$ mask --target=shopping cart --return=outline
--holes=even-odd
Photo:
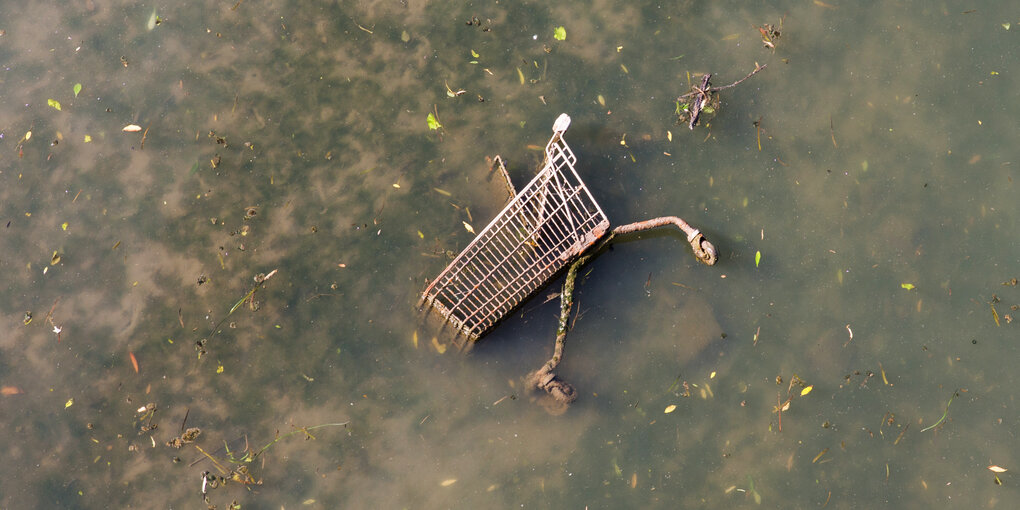
[[[553,127],[553,135],[545,147],[545,157],[540,171],[426,288],[420,302],[423,308],[434,309],[471,343],[476,341],[523,301],[549,282],[560,270],[606,235],[610,226],[609,220],[575,170],[576,157],[564,140],[563,135],[570,123],[570,117],[564,113],[557,118]],[[715,251],[700,233],[678,218],[665,219],[684,230],[702,261],[710,264],[715,262]],[[703,244],[710,249],[710,257],[698,253]]]

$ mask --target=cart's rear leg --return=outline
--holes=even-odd
[[[490,171],[499,170],[508,193],[508,200],[512,199],[516,196],[516,192],[509,175],[505,167],[505,164],[501,156],[497,155],[491,158],[487,156],[486,160],[490,167]]]

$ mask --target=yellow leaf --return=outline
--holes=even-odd
[[[674,405],[671,404],[665,408],[664,413],[667,414],[672,413],[677,407],[678,406]]]
[[[991,465],[987,468],[991,471],[997,473],[1002,473],[1007,471],[1008,470],[997,465]]]
[[[74,402],[73,398],[69,398],[65,404],[65,409],[70,407],[72,406]]]
[[[62,230],[66,231],[69,225],[69,223],[67,222],[63,222],[61,226]]]
[[[474,235],[475,233],[474,229],[473,228],[470,224],[466,222],[462,222],[466,230],[470,233]]]
[[[809,386],[804,387],[801,392],[801,396],[804,396],[810,393],[813,389],[813,385],[809,385]]]
[[[901,286],[903,289],[910,290],[914,289],[915,287],[913,284],[909,283],[902,283]]]
[[[416,350],[418,347],[418,335],[417,331],[414,331],[413,334],[412,340],[415,348]]]
[[[92,141],[92,137],[90,135],[86,134],[85,136],[84,134],[84,143],[89,143]]]
[[[450,478],[452,479],[448,479],[441,482],[441,486],[444,487],[448,487],[456,483],[458,479]]]
[[[432,344],[436,351],[441,354],[445,353],[446,349],[447,349],[446,345],[441,344],[439,343],[437,338],[433,336],[432,340]]]
[[[215,373],[220,374],[224,372],[224,366],[222,365],[218,365],[218,366]]]

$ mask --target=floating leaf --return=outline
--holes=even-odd
[[[15,386],[3,386],[0,390],[0,395],[9,396],[15,395],[23,393],[21,389]]]
[[[418,335],[417,331],[414,331],[413,334],[412,339],[415,350],[416,349],[418,348]]]
[[[913,284],[909,283],[902,283],[901,286],[904,289],[908,290],[912,290],[916,287]]]
[[[442,126],[436,117],[433,113],[429,113],[427,117],[427,125],[430,130],[437,130],[443,127]]]
[[[475,233],[474,229],[473,228],[470,224],[466,222],[462,222],[466,230],[470,233],[474,235]]]
[[[756,267],[758,267],[760,263],[762,257],[760,251],[756,251],[755,259],[755,263]]]
[[[65,409],[71,407],[73,404],[75,399],[71,398],[67,400],[65,404]]]
[[[566,31],[564,27],[560,26],[561,27],[557,27],[554,31],[554,37],[557,41],[558,40],[562,41],[566,39]]]
[[[216,373],[218,374],[222,374],[224,371],[224,366],[221,364],[217,366]]]
[[[134,124],[130,124],[123,127],[121,131],[128,132],[138,132],[142,130],[141,126]]]
[[[479,54],[472,49],[470,51],[473,58],[479,58],[480,56]]]
[[[991,465],[987,468],[991,471],[997,473],[1002,473],[1007,471],[1008,470],[997,465]]]
[[[433,337],[432,340],[432,344],[433,346],[439,354],[442,354],[446,352],[447,346],[439,343],[437,337]]]
[[[809,385],[809,386],[804,387],[801,392],[801,396],[804,396],[810,393],[813,389],[813,385]]]
[[[132,364],[133,368],[136,373],[139,373],[139,364],[133,352],[129,352],[129,357]]]
[[[82,84],[80,83],[76,83],[73,87],[74,96],[77,97],[80,93],[82,89]]]
[[[86,134],[85,136],[84,134],[84,143],[89,143],[92,141],[92,137],[90,135]]]
[[[1011,24],[1009,23],[1004,23],[1001,25],[1006,31],[1010,30],[1011,26]]]
[[[69,223],[67,222],[63,222],[61,226],[62,230],[66,231],[68,229],[69,225]]]
[[[48,105],[54,108],[59,111],[62,110],[61,104],[57,100],[53,99],[48,99],[47,101]]]
[[[448,487],[456,483],[458,479],[453,478],[442,481],[440,485],[443,487]]]
[[[671,413],[676,410],[677,406],[671,404],[664,409],[664,413],[667,414]]]

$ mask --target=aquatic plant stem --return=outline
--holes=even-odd
[[[940,425],[947,418],[948,410],[952,402],[959,394],[960,389],[958,388],[953,394],[947,403],[943,414],[937,422],[932,425],[925,428],[920,431],[922,433],[932,429]]]

